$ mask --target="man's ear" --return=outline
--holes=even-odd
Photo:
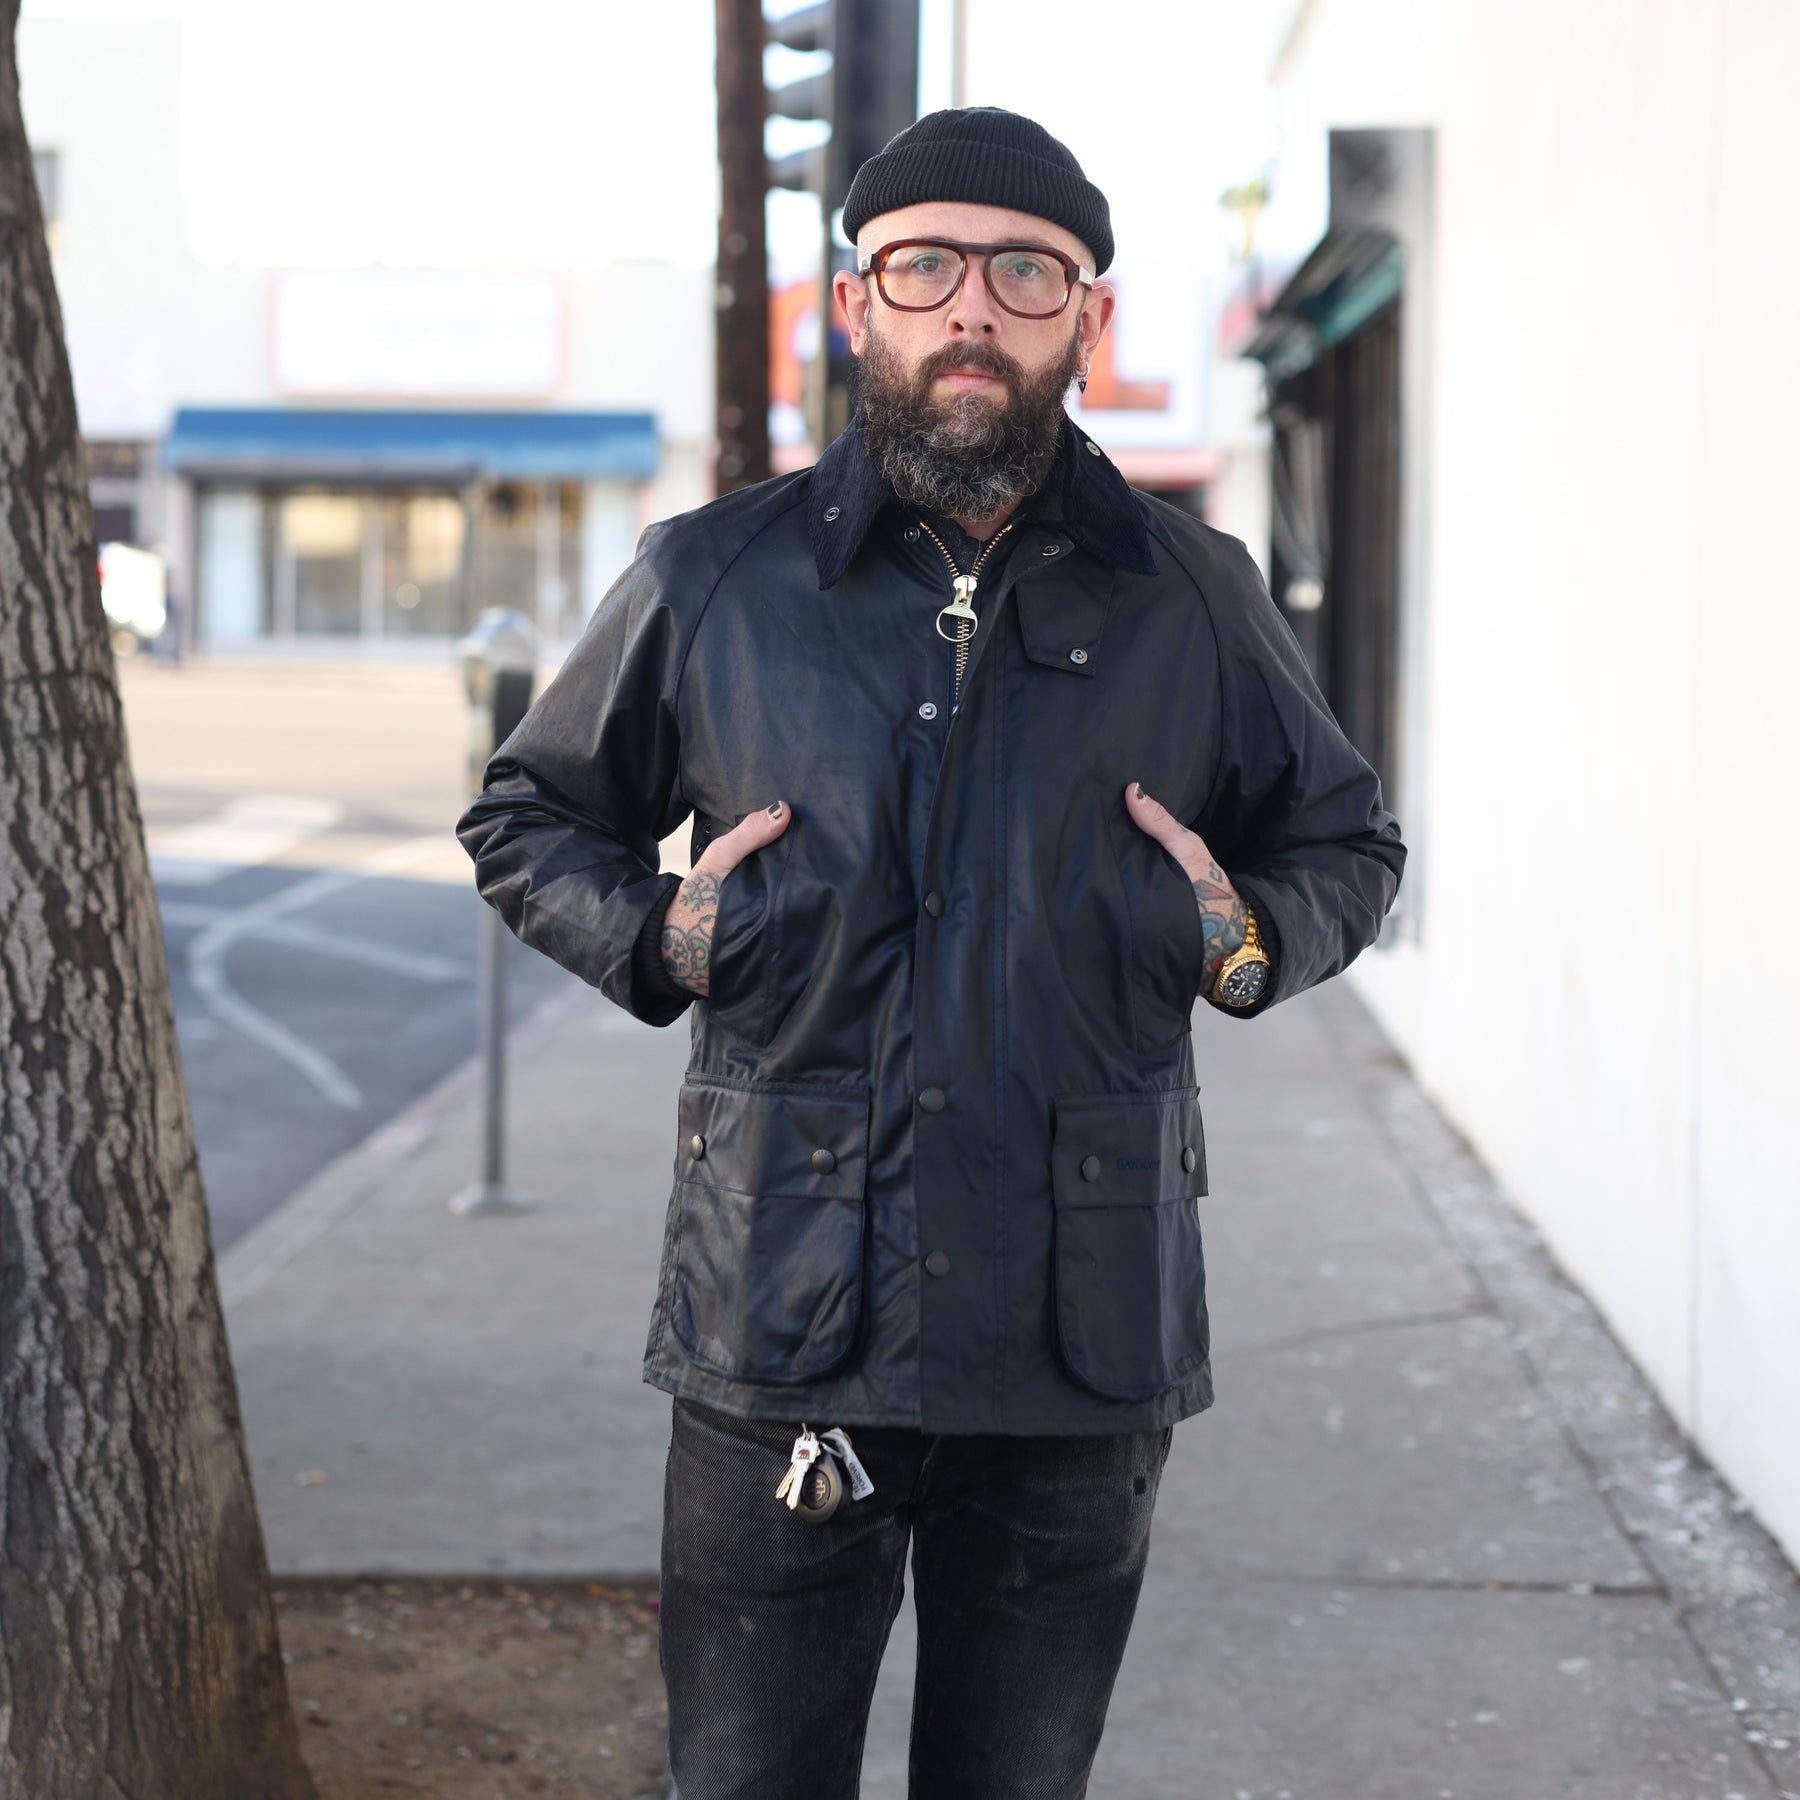
[[[1084,360],[1090,362],[1097,347],[1109,326],[1116,307],[1116,291],[1109,282],[1099,281],[1090,288],[1082,304],[1078,322],[1078,332]]]
[[[832,284],[834,300],[845,316],[851,354],[863,356],[867,337],[870,306],[867,279],[853,272],[841,270],[834,274]]]

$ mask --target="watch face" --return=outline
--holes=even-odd
[[[1262,961],[1247,961],[1229,973],[1220,987],[1219,998],[1227,1004],[1235,1006],[1248,1006],[1260,996],[1266,986],[1270,965]]]

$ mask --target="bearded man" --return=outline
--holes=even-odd
[[[1243,545],[1132,489],[1062,409],[1111,320],[1109,208],[1070,152],[1029,119],[978,107],[930,115],[859,171],[843,214],[858,264],[834,283],[860,369],[854,421],[813,469],[748,488],[653,529],[557,677],[497,755],[459,827],[483,893],[518,934],[656,1026],[694,1006],[691,1062],[678,1099],[673,1190],[644,1378],[675,1396],[664,1505],[661,1627],[673,1773],[681,1800],[854,1796],[872,1690],[911,1552],[918,1630],[910,1792],[937,1800],[1084,1794],[1135,1606],[1172,1427],[1213,1401],[1202,1245],[1206,1163],[1190,1024],[1197,999],[1242,1020],[1337,973],[1377,936],[1405,855],[1373,772],[1335,724]],[[692,874],[659,874],[657,844],[692,814]]]

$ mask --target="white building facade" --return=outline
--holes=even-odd
[[[1274,399],[1275,520],[1219,515],[1253,540],[1333,696],[1374,737],[1412,850],[1400,909],[1353,977],[1423,1081],[1521,1203],[1700,1448],[1800,1559],[1800,1209],[1800,969],[1784,919],[1800,878],[1793,688],[1800,668],[1800,573],[1782,541],[1800,479],[1800,347],[1790,321],[1800,276],[1800,117],[1788,91],[1800,58],[1800,6],[1763,0],[1524,2],[1500,11],[1415,0],[1305,0],[1276,64],[1282,140],[1263,243],[1294,275],[1254,340]]]
[[[167,559],[178,631],[190,648],[441,648],[486,604],[518,606],[554,641],[570,639],[627,562],[643,525],[711,497],[712,271],[656,261],[562,268],[243,267],[202,264],[187,245],[182,184],[182,25],[177,19],[26,18],[19,28],[22,99],[45,201],[100,538],[154,548]]]

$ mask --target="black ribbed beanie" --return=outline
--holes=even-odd
[[[1072,152],[1035,122],[1011,111],[992,107],[973,107],[932,112],[898,134],[856,173],[843,210],[842,229],[852,242],[863,223],[886,212],[915,203],[953,201],[990,205],[1037,215],[1070,231],[1094,252],[1096,274],[1104,272],[1113,258],[1114,246],[1106,197],[1087,179]]]

